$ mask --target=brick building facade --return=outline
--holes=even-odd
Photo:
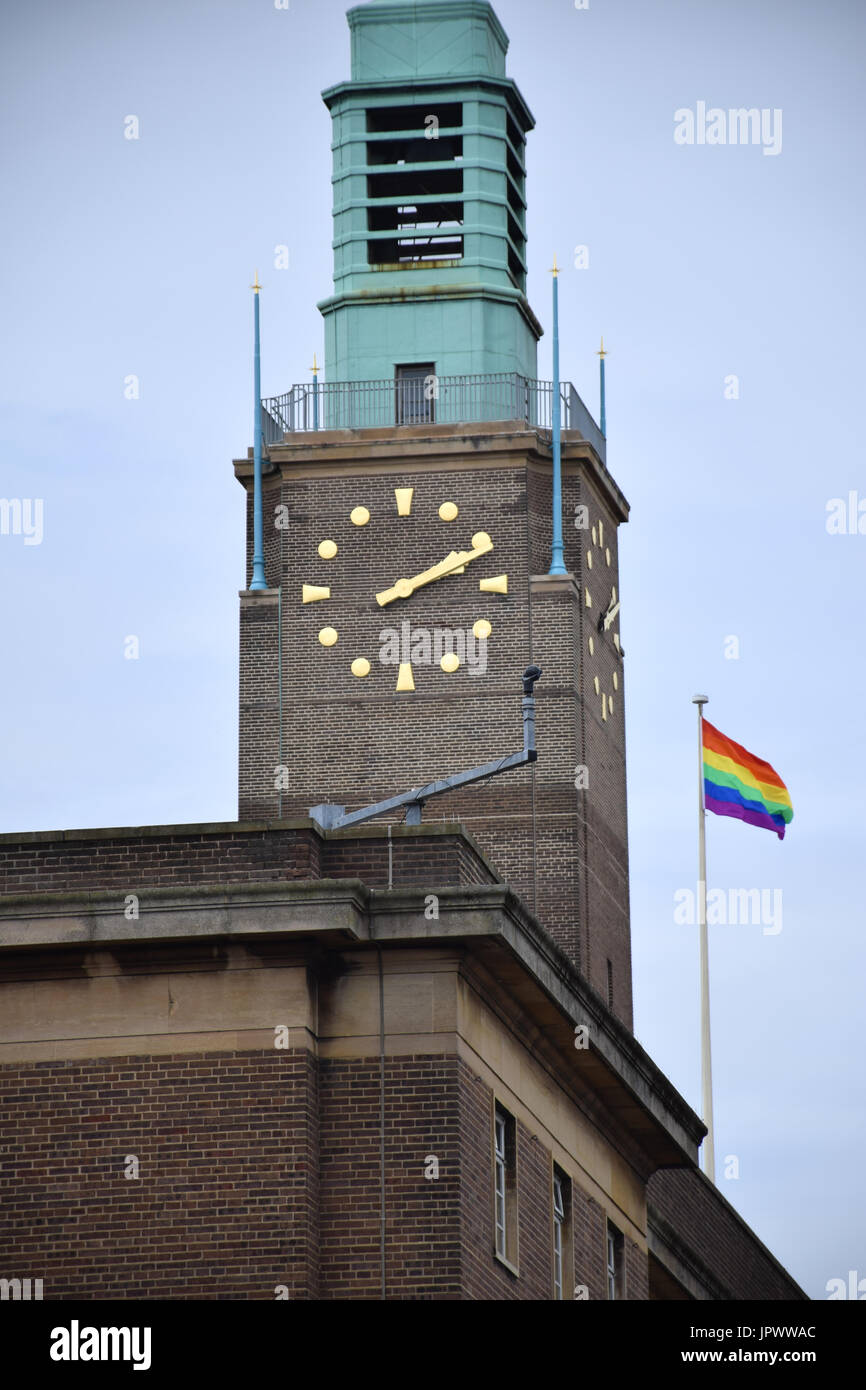
[[[564,1178],[562,1297],[608,1298],[607,1240],[612,1231],[619,1242],[619,1297],[801,1297],[800,1291],[695,1167],[702,1124],[462,829],[450,824],[324,832],[308,821],[0,836],[0,1092],[4,1125],[0,1194],[0,1261],[16,1277],[43,1279],[44,1298],[545,1299],[555,1297],[553,1172]],[[511,1241],[502,1257],[496,1249],[494,1114],[513,1126]]]

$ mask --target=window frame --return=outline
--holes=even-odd
[[[518,1275],[517,1162],[517,1137],[516,1118],[502,1105],[494,1099],[492,1119],[493,1197],[494,1240],[493,1245],[494,1258],[506,1267],[512,1275]]]
[[[557,1301],[571,1300],[574,1295],[573,1185],[571,1178],[555,1161],[551,1160],[552,1277],[553,1299]],[[559,1194],[560,1214],[557,1213],[557,1193]]]
[[[624,1235],[609,1219],[606,1224],[606,1270],[607,1296],[609,1300],[620,1301],[625,1298],[624,1260]]]

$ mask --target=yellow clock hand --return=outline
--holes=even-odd
[[[493,543],[489,536],[480,532],[473,537],[473,547],[471,551],[453,552],[438,564],[410,579],[401,579],[391,588],[376,594],[378,605],[384,606],[400,598],[408,598],[416,589],[431,583],[459,569],[493,549]]]

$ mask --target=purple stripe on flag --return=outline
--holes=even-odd
[[[750,809],[742,805],[729,801],[720,800],[705,792],[705,809],[716,814],[740,819],[748,823],[762,828],[766,828],[776,833],[781,840],[785,837],[785,823],[781,816],[772,816],[766,812]]]

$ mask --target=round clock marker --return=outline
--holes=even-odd
[[[318,639],[321,644],[326,647],[331,647],[338,641],[338,632],[332,627],[325,627],[319,631]]]
[[[440,666],[444,673],[452,673],[456,671],[460,664],[458,656],[454,652],[443,655],[440,661]]]
[[[321,559],[330,559],[335,557],[338,552],[338,548],[335,542],[331,540],[323,540],[318,547],[318,553]]]
[[[351,670],[353,675],[359,678],[364,678],[370,673],[370,662],[365,658],[356,658],[351,665]]]
[[[350,521],[356,526],[364,526],[370,521],[370,513],[368,509],[362,506],[356,506],[350,514]]]
[[[492,631],[492,627],[489,621],[485,619],[478,619],[473,626],[473,633],[476,638],[481,640],[485,640],[490,637]]]
[[[449,501],[440,505],[438,514],[441,520],[448,522],[455,520],[459,514],[459,510],[457,504]]]

